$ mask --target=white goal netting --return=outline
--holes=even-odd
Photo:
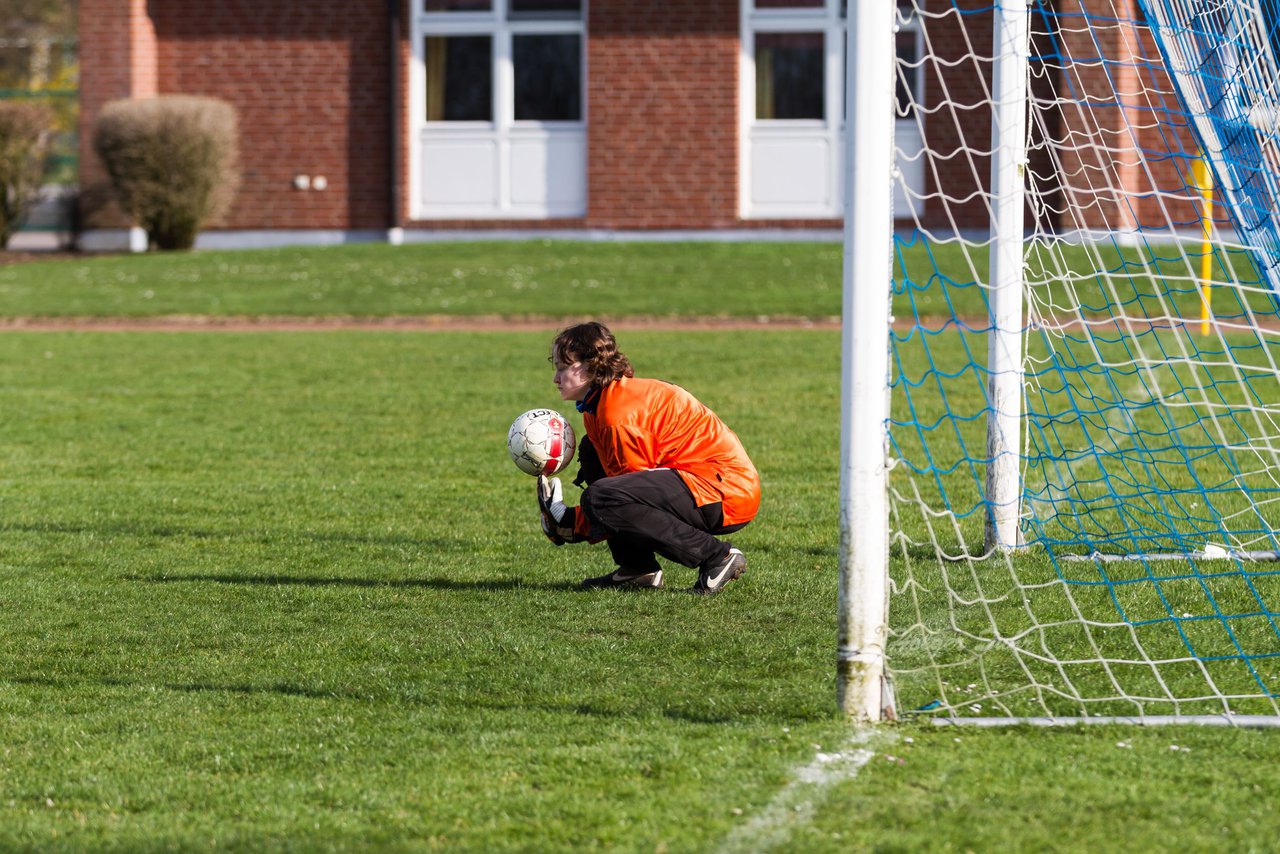
[[[891,623],[887,654],[900,714],[951,717],[1187,718],[1280,715],[1280,441],[1280,147],[1280,12],[1271,0],[1062,0],[1027,3],[1026,122],[1016,134],[1000,127],[996,53],[1000,7],[958,0],[916,0],[898,3],[898,194],[909,203],[896,211],[889,443]],[[992,165],[1002,145],[1018,153],[1025,233],[1019,234],[1021,323],[1016,371],[1000,368],[990,352],[993,329],[991,254],[999,251]],[[1022,391],[1012,498],[997,498],[988,473],[1002,446],[987,435],[999,383],[1011,379]],[[988,531],[993,512],[1012,507],[1015,526],[993,540]]]

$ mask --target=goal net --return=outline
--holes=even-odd
[[[1015,0],[899,0],[897,14],[895,185],[888,433],[889,611],[885,658],[900,716],[1280,723],[1280,223],[1280,5],[1274,0]]]

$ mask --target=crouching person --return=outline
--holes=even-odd
[[[556,546],[568,542],[607,542],[617,568],[608,574],[582,581],[584,587],[662,587],[664,574],[656,556],[699,570],[693,593],[713,594],[744,573],[747,563],[744,554],[721,537],[739,530],[754,519],[760,503],[760,479],[739,438],[714,413],[683,388],[659,380],[638,378],[607,326],[592,321],[571,327],[558,334],[550,348],[555,383],[563,400],[573,400],[583,416],[586,436],[579,445],[580,473],[575,483],[586,484],[578,507],[565,506],[560,479],[539,478],[537,488],[544,532]]]

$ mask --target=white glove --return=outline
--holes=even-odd
[[[566,542],[579,542],[585,539],[576,533],[576,525],[578,508],[564,505],[562,485],[559,479],[539,476],[537,483],[537,492],[543,532],[554,545],[562,545]]]
[[[563,491],[561,482],[559,478],[548,478],[544,476],[539,476],[539,491],[541,504],[551,515],[557,523],[562,522],[568,509],[563,501]]]

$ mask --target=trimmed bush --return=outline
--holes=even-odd
[[[147,232],[149,244],[157,249],[190,249],[202,227],[217,223],[231,206],[238,184],[238,120],[233,106],[217,99],[186,96],[163,96],[151,99],[113,101],[104,106],[95,126],[94,146],[109,175],[115,197],[122,210]]]
[[[40,191],[52,134],[54,115],[48,107],[38,104],[8,101],[0,103],[0,247],[7,246],[9,239],[25,220]]]

